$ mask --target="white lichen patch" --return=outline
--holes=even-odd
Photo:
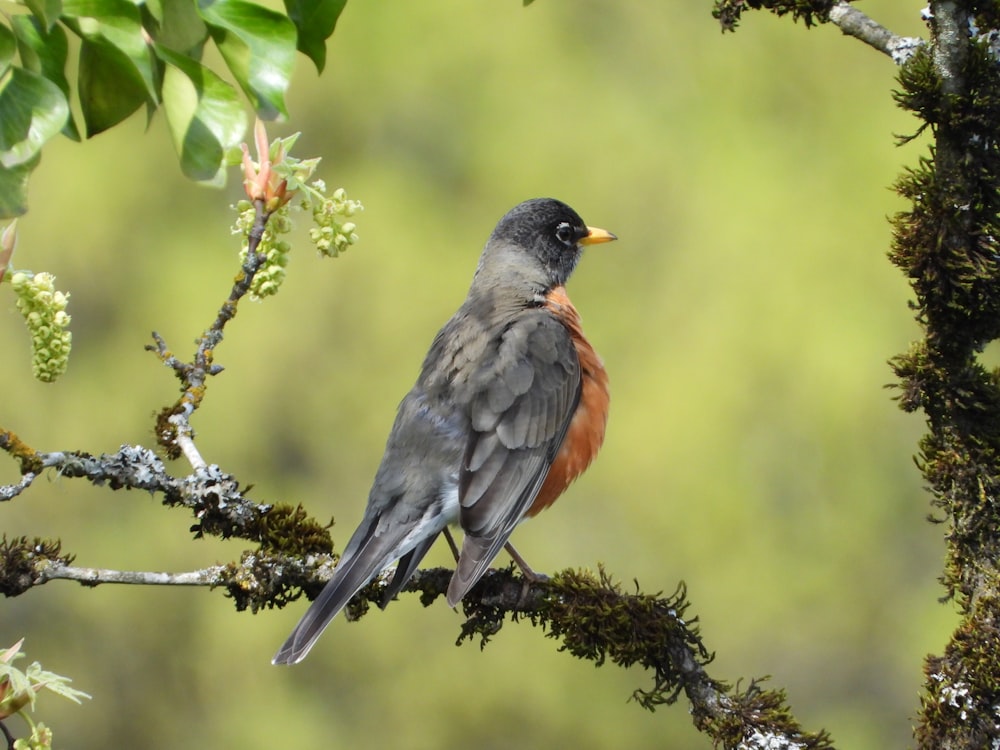
[[[778,734],[771,732],[762,732],[758,730],[754,730],[752,734],[747,735],[736,747],[736,750],[802,750],[806,745],[794,742],[784,735]]]
[[[962,721],[967,720],[969,715],[975,709],[975,701],[970,691],[970,686],[963,681],[948,683],[945,675],[939,673],[931,674],[931,679],[941,683],[938,693],[938,702],[955,708],[959,710],[959,716]]]

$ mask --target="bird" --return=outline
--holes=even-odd
[[[541,197],[520,203],[500,218],[483,249],[465,301],[434,338],[416,382],[400,403],[360,524],[347,543],[331,577],[272,660],[272,664],[294,664],[303,660],[335,615],[364,587],[392,563],[399,561],[383,597],[383,607],[401,591],[439,535],[456,522],[465,534],[445,599],[452,608],[478,583],[520,522],[552,504],[594,459],[604,440],[609,401],[608,378],[603,363],[583,334],[580,317],[564,289],[586,246],[618,239],[611,231],[587,226],[577,212],[561,201]]]

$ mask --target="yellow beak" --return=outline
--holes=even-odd
[[[588,234],[578,241],[580,244],[585,245],[604,243],[616,240],[617,236],[612,233],[600,228],[592,227],[587,226]]]

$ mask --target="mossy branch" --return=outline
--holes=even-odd
[[[978,361],[984,346],[1000,337],[1000,78],[997,54],[1000,18],[996,3],[930,2],[931,43],[900,71],[898,102],[922,120],[921,130],[929,130],[933,139],[932,152],[898,181],[897,189],[913,206],[895,217],[891,260],[906,273],[914,290],[916,317],[925,335],[891,363],[899,380],[899,403],[905,411],[924,410],[929,432],[920,440],[918,464],[947,523],[946,565],[942,580],[949,596],[960,609],[961,621],[943,655],[927,658],[925,687],[916,735],[919,748],[969,750],[1000,745],[1000,654],[996,646],[1000,622],[1000,374]]]
[[[696,619],[687,617],[687,593],[683,584],[670,596],[642,594],[636,582],[634,592],[626,592],[601,569],[597,574],[567,569],[546,580],[527,581],[511,568],[490,570],[461,604],[465,616],[457,643],[477,641],[484,648],[508,620],[529,622],[560,643],[559,649],[601,667],[608,662],[624,668],[639,666],[652,676],[651,686],[637,689],[631,697],[646,710],[675,703],[683,692],[697,728],[711,737],[716,746],[731,748],[778,747],[824,750],[833,747],[826,732],[806,733],[793,718],[782,690],[764,689],[757,680],[744,689],[710,677],[706,669],[713,657],[701,638]],[[74,567],[72,556],[62,552],[60,544],[50,540],[0,539],[0,593],[11,596],[51,580],[74,580],[88,586],[104,583],[207,586],[224,590],[240,610],[282,607],[305,592],[316,593],[330,577],[337,557],[326,552],[283,554],[264,544],[256,551],[244,553],[238,562],[180,574],[126,572]],[[418,571],[408,583],[404,592],[418,594],[426,607],[445,596],[453,570],[438,568]],[[381,602],[388,579],[383,576],[358,594],[348,607],[347,618],[357,620],[367,612],[371,603]],[[315,524],[300,513],[285,530],[294,536],[295,523]]]
[[[696,726],[722,747],[780,746],[823,749],[831,746],[826,733],[805,733],[792,717],[781,690],[764,690],[756,680],[743,690],[710,677],[706,669],[712,658],[698,631],[696,618],[687,618],[688,603],[683,585],[669,597],[624,591],[602,570],[597,575],[569,569],[543,581],[528,582],[509,569],[490,571],[463,601],[464,620],[458,642],[477,640],[484,646],[501,628],[508,617],[526,619],[560,642],[560,649],[599,666],[608,662],[624,667],[639,665],[652,675],[652,687],[636,690],[634,700],[647,709],[674,703],[682,692],[688,699]],[[73,556],[64,552],[58,540],[16,538],[0,540],[0,595],[13,596],[53,580],[73,580],[91,586],[106,583],[157,585],[196,585],[222,589],[242,611],[281,607],[307,593],[313,597],[329,579],[336,562],[327,526],[312,520],[299,507],[251,502],[236,479],[212,465],[181,478],[168,475],[162,462],[148,449],[124,445],[117,453],[95,456],[74,452],[36,453],[18,456],[29,465],[50,467],[66,478],[80,478],[113,489],[140,489],[162,496],[164,505],[187,507],[198,521],[191,527],[196,537],[206,534],[250,540],[258,545],[231,563],[183,573],[120,571],[74,566]],[[429,605],[444,595],[453,571],[445,569],[419,570],[405,588]],[[348,608],[348,618],[359,619],[373,602],[381,602],[386,579],[378,579],[355,598]],[[24,446],[9,438],[6,446]]]

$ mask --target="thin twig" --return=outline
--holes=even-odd
[[[32,484],[37,475],[32,472],[28,472],[23,475],[18,483],[9,485],[0,486],[0,502],[12,500]]]
[[[258,249],[271,213],[266,210],[263,200],[255,200],[255,220],[248,236],[248,246],[245,259],[226,300],[221,306],[214,321],[198,340],[197,347],[191,362],[182,362],[169,349],[163,337],[154,331],[152,335],[155,343],[145,348],[155,353],[163,364],[173,369],[183,385],[181,395],[174,405],[163,410],[157,432],[158,442],[169,451],[171,459],[183,455],[195,471],[203,470],[207,464],[194,444],[194,432],[189,420],[204,398],[206,379],[223,371],[223,367],[213,363],[215,349],[223,342],[225,325],[236,315],[239,301],[249,292],[253,280],[266,258]]]
[[[187,418],[184,414],[176,414],[169,417],[169,422],[175,426],[176,430],[174,441],[191,466],[193,470],[197,472],[203,470],[207,467],[207,463],[201,455],[193,440],[193,431]]]

